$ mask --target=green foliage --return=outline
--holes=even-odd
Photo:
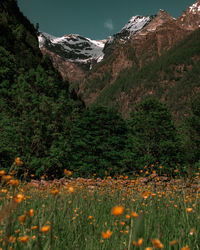
[[[99,176],[104,176],[105,170],[112,174],[112,175],[123,170],[123,166],[122,163],[124,150],[126,146],[127,140],[127,131],[126,124],[115,110],[108,109],[103,107],[91,107],[84,112],[80,118],[76,122],[72,131],[72,143],[71,141],[72,153],[71,151],[72,160],[70,163],[70,167],[73,171],[73,169],[79,170],[78,174],[87,175],[91,175],[95,173]]]
[[[131,113],[131,117],[129,121],[129,125],[131,130],[131,134],[133,142],[132,150],[135,155],[135,164],[137,169],[142,167],[148,165],[156,163],[164,166],[166,173],[169,166],[175,166],[180,160],[180,149],[178,141],[177,134],[175,127],[172,120],[172,117],[166,105],[156,100],[151,98],[140,102],[135,108],[135,110]]]
[[[186,122],[189,134],[189,140],[187,149],[188,151],[189,157],[188,161],[192,164],[193,164],[200,161],[200,95],[199,95],[192,101],[191,106],[191,114],[186,120]]]
[[[30,174],[34,174],[38,177],[44,174],[54,177],[59,177],[63,176],[63,170],[69,158],[69,142],[71,130],[73,122],[77,117],[82,106],[82,102],[77,98],[72,100],[68,90],[68,83],[63,81],[61,77],[53,67],[51,61],[47,58],[42,56],[39,49],[35,29],[19,11],[15,2],[11,1],[6,2],[2,1],[0,4],[4,19],[3,20],[4,29],[0,31],[4,39],[0,39],[0,133],[1,137],[0,144],[0,166],[6,169],[11,165],[15,157],[22,157],[24,164],[18,172],[22,173],[27,169]]]

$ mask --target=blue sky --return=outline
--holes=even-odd
[[[32,23],[39,23],[40,27],[40,30],[56,36],[61,36],[72,33],[75,34],[79,34],[94,39],[104,39],[110,35],[116,33],[126,24],[130,17],[137,15],[149,15],[156,14],[159,9],[165,9],[174,17],[178,17],[187,7],[193,4],[196,0],[128,0],[53,0],[18,0],[18,4],[21,10],[29,19]]]

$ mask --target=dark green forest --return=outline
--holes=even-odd
[[[109,108],[101,105],[86,108],[83,101],[78,97],[74,91],[69,92],[69,83],[64,81],[47,56],[43,56],[40,51],[37,38],[37,30],[20,11],[15,0],[1,0],[0,5],[0,165],[1,169],[9,170],[15,158],[20,157],[24,164],[18,167],[18,175],[22,177],[25,172],[28,178],[33,174],[37,179],[44,175],[48,178],[60,178],[64,176],[64,169],[72,170],[74,176],[90,177],[94,175],[102,177],[107,173],[112,176],[123,174],[134,176],[146,166],[147,170],[153,163],[162,174],[173,175],[173,170],[178,168],[181,174],[187,175],[187,170],[191,167],[193,174],[200,165],[200,97],[192,98],[190,114],[179,122],[175,123],[168,104],[159,101],[158,95],[153,98],[146,97],[139,103],[135,105],[128,119],[123,119],[121,114],[114,108]],[[162,67],[167,70],[168,61],[161,58],[159,63],[152,64],[151,70],[147,65],[146,72],[140,72],[133,76],[139,79],[145,75],[149,75],[145,81],[151,84],[153,75],[156,79],[156,67]],[[193,73],[188,71],[186,77],[193,87],[195,80]],[[124,72],[127,76],[127,91],[132,78],[131,72]],[[175,61],[179,60],[174,56],[176,47],[171,55]],[[119,76],[116,84],[122,84]],[[183,61],[188,56],[182,53]],[[193,48],[195,54],[196,44]],[[195,71],[195,76],[200,74]],[[165,75],[170,78],[170,73]],[[192,75],[189,79],[188,74]]]

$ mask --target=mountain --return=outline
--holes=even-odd
[[[189,100],[193,94],[192,91],[181,93],[186,96],[177,96],[179,91],[183,92],[177,88],[191,73],[196,74],[197,80],[199,75],[193,71],[198,72],[199,52],[198,46],[195,45],[199,43],[200,11],[200,0],[199,0],[192,5],[188,7],[179,18],[175,19],[170,14],[163,10],[159,10],[157,15],[148,16],[144,17],[140,16],[134,16],[128,22],[118,33],[106,39],[105,44],[102,50],[103,55],[97,63],[97,57],[87,69],[77,62],[75,58],[65,58],[60,55],[63,64],[56,63],[59,61],[52,57],[54,64],[59,68],[61,64],[63,76],[67,75],[67,77],[71,83],[70,87],[76,91],[85,102],[87,106],[93,104],[99,104],[107,106],[117,106],[123,115],[127,116],[129,112],[133,107],[135,102],[148,95],[154,95],[160,99],[167,102],[171,108],[174,114],[181,110],[181,114],[186,113],[187,103],[181,109],[178,100]],[[64,67],[67,62],[71,64],[73,75],[69,72],[71,67]],[[42,49],[46,49],[45,53],[49,53],[45,45]],[[172,92],[176,89],[176,95]],[[190,89],[189,85],[185,88]],[[177,61],[173,60],[177,57]],[[76,80],[73,74],[76,75]],[[187,54],[187,57],[183,56]]]

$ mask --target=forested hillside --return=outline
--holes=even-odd
[[[59,175],[63,170],[63,165],[68,158],[68,147],[72,124],[83,107],[83,103],[74,94],[74,100],[70,95],[68,89],[68,83],[63,81],[59,73],[53,67],[51,62],[47,57],[43,57],[39,49],[37,37],[37,31],[27,18],[20,12],[16,1],[10,0],[2,1],[0,3],[0,84],[0,131],[1,135],[0,146],[0,165],[7,168],[11,165],[15,157],[22,157],[25,164],[21,167],[23,172],[27,170],[36,176],[42,173]]]

